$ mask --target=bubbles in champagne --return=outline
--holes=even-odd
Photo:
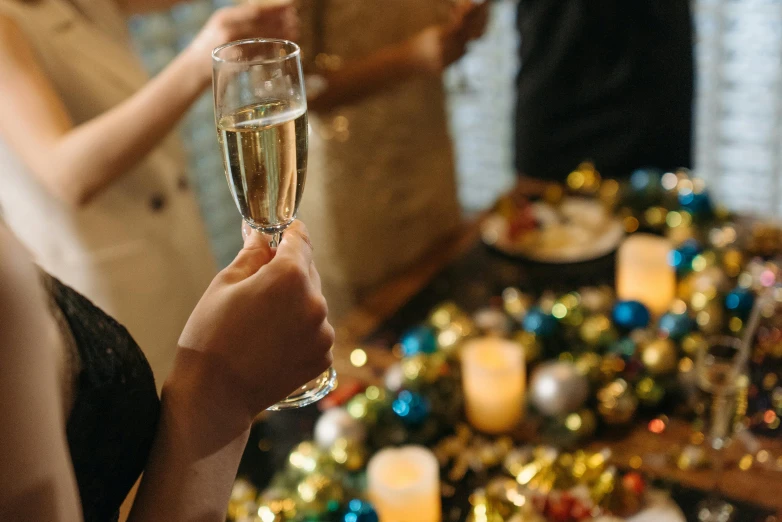
[[[218,124],[218,135],[223,154],[226,176],[232,194],[241,214],[250,225],[267,233],[280,232],[295,218],[306,178],[307,154],[307,118],[305,109],[292,107],[283,101],[269,100],[264,102],[245,107],[221,118]]]

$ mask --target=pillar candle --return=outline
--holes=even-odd
[[[675,296],[676,281],[675,272],[668,259],[669,253],[673,247],[669,240],[648,234],[636,234],[625,240],[619,250],[616,267],[616,279],[617,297],[621,300],[632,300],[639,301],[648,307],[651,313],[658,316],[664,314],[669,308]]]
[[[485,433],[501,433],[509,431],[515,427],[524,415],[525,373],[525,359],[523,349],[520,345],[503,339],[488,337],[473,340],[466,344],[461,353],[463,387],[466,413],[469,423]]]
[[[419,446],[406,446],[399,448],[390,448],[381,450],[370,459],[367,469],[367,483],[368,495],[378,514],[380,522],[441,522],[441,510],[439,478],[439,467],[436,457],[429,449]]]

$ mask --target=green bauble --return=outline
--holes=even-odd
[[[315,472],[306,477],[297,484],[295,491],[296,508],[300,516],[306,519],[325,520],[329,515],[338,511],[344,498],[344,491],[340,483],[332,475],[319,472]]]

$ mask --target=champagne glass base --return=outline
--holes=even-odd
[[[731,504],[723,500],[716,498],[710,498],[701,502],[697,506],[697,520],[701,522],[730,522],[734,520],[735,512],[735,507]]]
[[[336,372],[333,368],[329,368],[328,370],[315,379],[309,382],[300,388],[295,392],[276,404],[268,408],[269,411],[278,411],[301,408],[314,403],[320,400],[330,393],[337,385],[337,376]]]

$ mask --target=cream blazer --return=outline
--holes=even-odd
[[[7,224],[27,246],[38,263],[47,271],[78,290],[127,327],[147,356],[160,386],[169,371],[181,329],[215,271],[198,208],[188,185],[181,146],[173,135],[81,210],[70,208],[49,195],[0,138],[0,211]],[[113,0],[40,0],[35,2],[0,0],[0,12],[14,19],[29,38],[44,69],[77,126],[110,109],[138,90],[148,79],[132,51],[124,18]],[[15,101],[0,98],[0,104]]]

